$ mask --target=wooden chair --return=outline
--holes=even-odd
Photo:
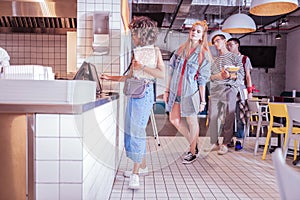
[[[280,196],[282,200],[294,200],[299,199],[300,195],[299,185],[300,181],[300,173],[292,168],[286,164],[284,157],[282,153],[282,149],[278,147],[272,155],[273,164],[275,169],[276,175],[277,183],[279,190]]]
[[[269,126],[267,135],[264,149],[262,157],[263,161],[266,157],[267,152],[269,145],[269,144],[271,137],[272,132],[277,134],[281,134],[284,135],[283,149],[287,143],[288,131],[289,123],[290,123],[288,114],[287,107],[285,103],[269,103],[268,106],[269,106],[270,116],[270,124]],[[283,124],[281,127],[275,126],[274,121],[274,117],[284,118],[286,119],[286,123],[285,127]],[[293,128],[292,131],[294,133],[300,133],[300,128]]]

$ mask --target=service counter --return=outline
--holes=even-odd
[[[107,199],[110,194],[119,163],[123,147],[122,140],[119,135],[119,95],[116,93],[110,93],[94,100],[59,102],[44,102],[37,99],[33,101],[26,99],[25,101],[13,99],[5,101],[2,95],[0,99],[0,124],[1,128],[0,137],[0,158],[2,162],[0,166],[1,187],[0,188],[0,199],[14,199],[19,200],[26,199],[49,200],[58,199],[62,200],[91,199]]]

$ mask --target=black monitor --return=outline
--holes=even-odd
[[[73,79],[74,80],[84,80],[95,81],[96,83],[96,95],[100,95],[102,92],[102,88],[97,71],[95,65],[92,64],[84,61],[83,63],[75,75]]]
[[[276,52],[276,46],[241,46],[240,49],[241,54],[248,56],[250,58],[251,62],[253,68],[275,68]]]

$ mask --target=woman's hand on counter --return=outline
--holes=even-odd
[[[124,81],[126,78],[126,76],[113,76],[107,75],[103,73],[99,76],[100,78],[101,79],[113,81],[119,81],[117,82]]]
[[[102,73],[100,76],[100,79],[110,80],[110,76]]]

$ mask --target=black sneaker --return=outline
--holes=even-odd
[[[192,156],[192,153],[190,151],[186,153],[184,157],[184,159],[190,157],[191,154]]]
[[[239,151],[243,149],[242,145],[240,141],[236,141],[235,147],[235,151]]]
[[[197,145],[196,143],[195,152],[195,154],[198,158],[199,154],[198,143]],[[184,160],[185,158],[191,156],[189,155],[193,153],[189,152],[191,151],[187,152],[185,156],[184,155]]]
[[[197,157],[199,153],[198,144],[196,144],[195,153],[195,154]]]
[[[182,162],[184,164],[189,164],[193,162],[197,159],[197,156],[192,154],[193,153],[188,153],[190,154],[187,154]]]
[[[231,142],[228,144],[227,145],[228,148],[234,147],[234,141],[232,139]]]

